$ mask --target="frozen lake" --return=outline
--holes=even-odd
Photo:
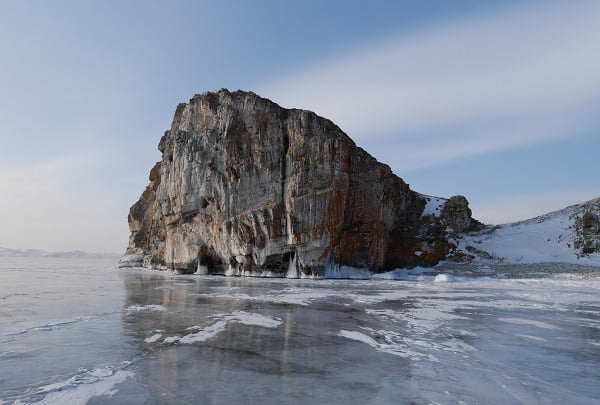
[[[0,404],[106,404],[221,404],[225,403],[282,404],[354,403],[359,404],[428,404],[549,403],[600,404],[600,268],[557,265],[481,268],[455,267],[444,270],[451,282],[433,282],[434,275],[399,274],[408,281],[386,280],[302,280],[231,278],[212,276],[182,275],[146,270],[117,270],[110,261],[36,258],[0,258]]]

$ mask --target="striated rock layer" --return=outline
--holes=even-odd
[[[479,224],[472,219],[466,198],[458,196],[448,200],[423,196],[415,192],[386,165],[378,162],[356,144],[332,122],[309,111],[284,108],[251,92],[221,90],[194,96],[187,104],[178,105],[170,131],[166,131],[159,144],[163,159],[150,171],[150,183],[129,213],[130,241],[120,266],[141,266],[182,271],[238,275],[303,276],[321,276],[352,267],[378,272],[404,266],[433,265],[445,258],[451,248],[447,235],[453,232],[462,232]]]

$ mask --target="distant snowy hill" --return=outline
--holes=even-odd
[[[481,231],[460,235],[455,238],[456,250],[451,260],[490,263],[527,263],[556,262],[600,265],[600,198],[583,203],[575,205],[521,222],[496,226],[488,226]]]
[[[104,253],[92,253],[81,251],[49,252],[36,249],[13,249],[0,247],[0,257],[40,257],[63,258],[95,259],[118,259],[119,255],[118,254]]]

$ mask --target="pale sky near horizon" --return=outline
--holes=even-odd
[[[468,198],[475,217],[487,223],[502,223],[523,219],[600,196],[600,51],[600,1],[530,1],[317,1],[291,2],[273,0],[241,1],[0,1],[0,144],[0,247],[121,253],[128,242],[127,212],[146,186],[149,169],[161,158],[156,146],[163,132],[169,128],[176,105],[199,93],[223,88],[251,90],[286,107],[307,108],[334,121],[363,148],[389,166],[418,192],[446,197],[460,193]]]

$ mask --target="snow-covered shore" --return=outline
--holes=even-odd
[[[595,228],[586,233],[585,224],[581,224],[582,218],[587,214],[592,220],[591,229],[600,215],[600,198],[583,203],[571,206],[566,208],[524,221],[496,226],[489,226],[481,231],[459,236],[455,238],[457,258],[460,262],[466,257],[476,263],[520,263],[524,264],[552,262],[600,266],[600,251],[585,253],[586,246],[598,244],[600,237]]]

